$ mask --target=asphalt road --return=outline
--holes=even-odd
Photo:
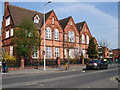
[[[100,71],[95,70],[79,71],[71,71],[51,73],[41,74],[42,73],[34,74],[21,75],[17,75],[3,76],[2,79],[2,84],[3,88],[118,88],[118,84],[119,85],[117,80],[116,79],[117,75],[118,77],[118,67],[111,67],[113,68],[109,68],[106,70],[107,69],[103,70],[98,70]]]

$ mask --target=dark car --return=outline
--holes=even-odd
[[[107,69],[108,67],[108,66],[107,62],[100,60],[94,60],[90,61],[90,62],[86,64],[86,68],[87,70],[90,69],[98,69],[96,70],[103,69]]]

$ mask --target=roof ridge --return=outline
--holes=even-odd
[[[44,14],[47,14],[55,10],[52,10],[54,9],[51,10]]]
[[[86,21],[81,21],[83,22],[74,23],[77,24],[84,23]]]
[[[61,21],[69,18],[73,16],[69,16],[60,20],[58,21]]]
[[[26,10],[33,12],[40,13],[38,14],[43,14],[44,16],[44,14],[37,11],[32,10],[20,7],[13,5],[9,4],[8,6],[12,6],[18,8]]]

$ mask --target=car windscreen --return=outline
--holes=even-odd
[[[97,63],[99,61],[97,60],[92,60],[94,61],[90,61],[90,63]]]

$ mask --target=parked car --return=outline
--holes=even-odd
[[[90,69],[98,69],[96,70],[103,69],[107,69],[108,67],[108,63],[106,61],[98,60],[94,60],[90,61],[90,62],[86,64],[86,68],[87,70]]]

